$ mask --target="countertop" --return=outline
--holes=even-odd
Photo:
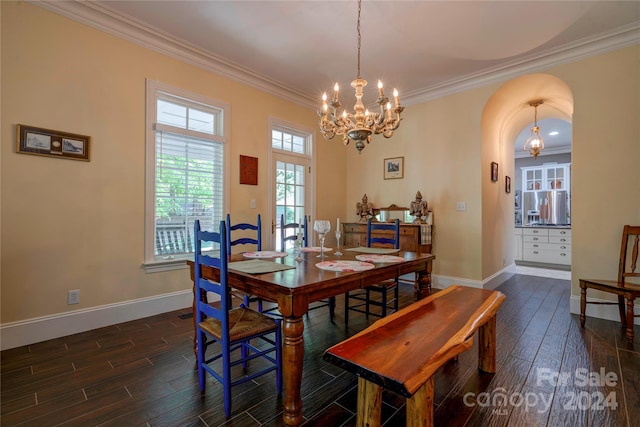
[[[535,228],[554,229],[571,229],[571,225],[516,225],[515,228]]]

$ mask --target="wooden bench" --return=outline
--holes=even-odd
[[[496,313],[506,297],[500,292],[453,285],[376,322],[366,329],[350,338],[326,350],[323,359],[359,376],[358,377],[357,426],[380,426],[383,387],[407,398],[407,426],[433,426],[434,372],[446,362],[472,346],[474,331],[479,331],[479,370],[495,374],[496,364]]]

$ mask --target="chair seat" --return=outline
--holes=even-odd
[[[640,292],[640,284],[636,284],[627,282],[624,283],[614,280],[586,279],[580,279],[580,284],[584,283],[589,288],[602,290],[622,295],[628,292],[636,293]]]
[[[238,307],[229,311],[229,333],[231,341],[235,341],[245,339],[253,335],[265,333],[276,330],[277,324],[272,318],[245,307]],[[207,318],[199,324],[200,328],[206,331],[220,341],[222,338],[222,334],[221,323],[217,320],[213,318]]]

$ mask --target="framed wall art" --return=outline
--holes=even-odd
[[[491,162],[491,181],[494,182],[498,181],[498,163],[494,162]]]
[[[240,184],[254,185],[258,185],[258,158],[248,156],[240,155]]]
[[[17,124],[17,141],[16,152],[22,154],[27,154],[60,158],[85,161],[90,161],[90,145],[91,137],[89,136],[35,127]]]
[[[384,179],[398,179],[403,178],[404,172],[404,157],[397,157],[395,158],[390,158],[384,159]]]
[[[505,176],[505,191],[506,193],[510,193],[511,191],[511,179],[509,176]]]

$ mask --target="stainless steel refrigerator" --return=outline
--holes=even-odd
[[[570,205],[569,196],[566,190],[556,190],[552,191],[541,191],[523,192],[523,225],[568,225],[571,223],[570,216]]]

